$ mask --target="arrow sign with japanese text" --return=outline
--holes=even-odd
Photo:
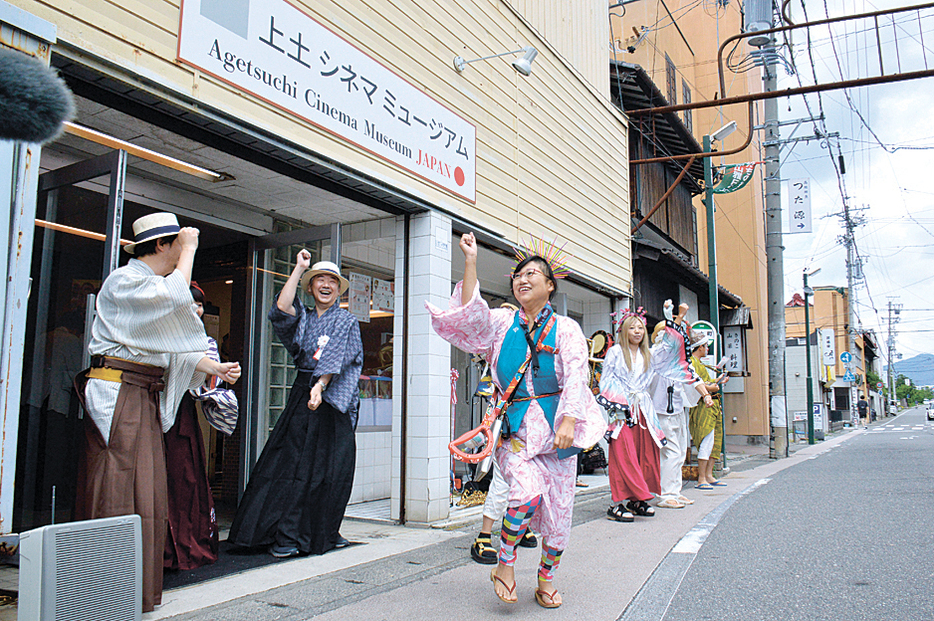
[[[787,206],[788,218],[788,233],[812,233],[812,218],[810,192],[810,178],[788,180],[787,185],[788,202]]]

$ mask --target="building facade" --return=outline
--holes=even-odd
[[[706,209],[702,201],[703,159],[694,161],[678,186],[653,215],[649,214],[688,163],[683,154],[702,151],[703,137],[734,120],[739,130],[715,148],[723,152],[743,145],[752,129],[746,104],[722,107],[632,117],[630,136],[630,192],[634,224],[651,215],[633,239],[634,298],[643,298],[650,313],[668,296],[691,305],[691,319],[710,319],[706,280],[709,265]],[[643,98],[643,108],[705,101],[763,90],[759,68],[737,75],[726,70],[727,93],[720,92],[717,58],[719,44],[743,29],[741,6],[731,3],[673,5],[663,2],[642,2],[611,10],[611,87],[624,94],[637,92],[634,87],[648,79],[656,92]],[[751,442],[767,442],[770,434],[769,417],[768,329],[764,218],[761,167],[757,168],[751,181],[740,191],[715,196],[716,257],[721,335],[727,353],[733,355],[732,378],[724,387],[725,433],[744,437]],[[737,154],[710,159],[715,171],[729,164],[760,161],[759,142],[754,134],[748,147]],[[644,262],[646,277],[641,279],[640,260]]]
[[[609,328],[609,313],[625,302],[632,287],[627,119],[609,100],[607,47],[590,43],[609,40],[605,9],[582,0],[509,3],[503,0],[348,2],[265,0],[170,0],[117,2],[0,0],[1,44],[44,58],[61,73],[76,97],[77,116],[61,138],[43,146],[4,143],[3,162],[23,196],[10,209],[18,253],[8,265],[2,402],[4,434],[0,488],[0,532],[17,532],[51,522],[51,487],[58,489],[57,521],[67,520],[74,481],[51,463],[75,450],[73,435],[81,416],[66,379],[82,367],[95,293],[108,273],[129,259],[120,249],[136,217],[165,210],[202,232],[194,273],[209,301],[206,326],[226,357],[243,363],[238,429],[229,439],[205,428],[210,474],[220,504],[234,505],[284,403],[295,370],[286,352],[273,338],[266,314],[301,248],[338,263],[353,283],[345,305],[360,318],[365,352],[353,503],[382,502],[387,520],[426,523],[448,516],[453,465],[446,447],[454,429],[470,424],[478,409],[452,407],[452,369],[461,371],[453,390],[469,395],[472,363],[432,332],[424,302],[445,306],[463,263],[456,243],[461,233],[475,230],[481,243],[481,289],[491,302],[507,301],[511,247],[535,235],[564,244],[574,274],[562,287],[559,309],[580,321],[586,333]],[[535,47],[531,76],[520,75],[505,57],[471,62],[459,73],[453,62]]]
[[[786,384],[789,416],[806,412],[806,382],[807,370],[805,344],[810,340],[812,373],[812,389],[814,404],[821,404],[821,428],[825,431],[835,430],[850,422],[859,396],[864,394],[878,417],[885,416],[884,400],[880,390],[870,380],[868,371],[878,376],[879,372],[878,344],[872,332],[861,332],[856,339],[856,352],[849,351],[848,326],[848,297],[846,287],[815,287],[808,318],[810,334],[806,333],[803,296],[796,293],[786,305]],[[847,379],[848,371],[853,377],[852,381]]]

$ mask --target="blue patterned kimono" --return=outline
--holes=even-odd
[[[269,316],[277,336],[290,353],[299,371],[289,395],[289,400],[274,428],[252,473],[227,540],[236,545],[247,547],[276,545],[297,548],[303,554],[321,554],[335,547],[339,537],[339,529],[352,490],[355,462],[355,431],[359,398],[358,383],[363,362],[363,352],[358,320],[336,303],[319,317],[315,310],[305,308],[297,299],[293,305],[295,316],[284,313],[273,303]],[[308,407],[311,388],[320,377],[330,374],[331,380],[316,411]]]

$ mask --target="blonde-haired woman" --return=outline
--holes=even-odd
[[[608,351],[603,365],[598,402],[609,411],[609,463],[608,470],[613,502],[607,513],[609,518],[630,523],[636,515],[652,517],[655,510],[646,502],[660,493],[659,448],[665,441],[654,407],[652,395],[655,380],[659,377],[688,384],[694,384],[706,403],[711,399],[686,361],[683,337],[673,324],[660,333],[651,348],[646,333],[645,315],[640,309],[636,312],[627,312],[620,328],[618,342]]]

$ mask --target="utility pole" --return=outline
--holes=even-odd
[[[894,326],[900,319],[901,304],[893,303],[892,299],[888,300],[888,350],[887,383],[889,388],[886,406],[886,416],[890,415],[890,405],[896,401],[895,386],[895,371],[894,367],[895,355],[895,331]]]
[[[857,329],[855,308],[856,304],[855,277],[855,241],[853,233],[854,225],[850,215],[847,197],[844,197],[843,211],[845,223],[845,240],[847,256],[846,262],[848,295],[847,306],[847,317],[848,351],[853,357],[848,364],[847,375],[851,376],[855,375],[851,366],[856,356],[856,335]],[[855,407],[855,380],[851,380],[849,391],[849,405],[851,425],[856,428],[859,424]]]
[[[844,233],[839,239],[846,247],[847,295],[847,350],[851,357],[850,361],[845,363],[846,373],[844,377],[849,380],[849,408],[851,426],[858,426],[858,417],[856,409],[856,384],[854,371],[857,352],[856,339],[860,331],[857,324],[856,307],[857,300],[856,287],[858,281],[862,279],[862,267],[856,251],[855,229],[864,222],[864,218],[853,214],[849,204],[849,197],[845,195],[845,185],[841,184],[844,189],[843,204],[843,211],[839,215],[843,217]],[[843,156],[838,154],[840,176],[845,175],[845,168]]]
[[[764,100],[765,188],[766,242],[767,274],[769,366],[769,404],[771,433],[770,458],[780,458],[788,456],[788,419],[785,398],[785,320],[781,193],[778,101],[775,97]],[[777,88],[777,67],[765,63],[763,80],[764,92],[774,92]],[[774,49],[775,40],[770,34],[768,46]]]

